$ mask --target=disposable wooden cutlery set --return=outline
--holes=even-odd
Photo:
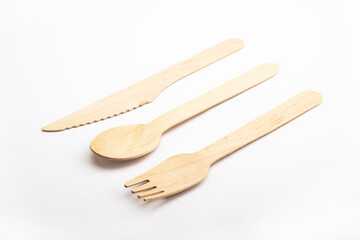
[[[208,146],[194,153],[179,154],[167,159],[150,170],[125,183],[125,187],[142,184],[132,189],[132,193],[139,193],[138,197],[146,201],[166,197],[182,191],[195,185],[205,178],[211,164],[246,145],[271,132],[320,104],[323,99],[319,93],[312,91],[304,91],[284,102],[275,108]],[[120,161],[130,160],[147,154],[155,149],[159,144],[162,134],[172,127],[207,110],[275,76],[279,69],[277,64],[270,63],[258,66],[243,74],[177,107],[146,124],[120,126],[104,131],[93,139],[90,145],[91,150],[96,154],[113,160]],[[243,41],[236,39],[229,39],[196,55],[132,85],[97,102],[52,123],[43,127],[43,131],[55,132],[84,125],[109,118],[131,110],[153,101],[162,91],[175,82],[231,54],[243,48]]]

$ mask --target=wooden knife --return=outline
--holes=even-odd
[[[123,89],[73,113],[50,124],[42,128],[43,131],[50,132],[60,131],[71,128],[81,126],[102,120],[130,111],[143,105],[151,102],[166,88],[177,81],[219,60],[243,48],[243,41],[236,39],[229,39],[192,57],[185,60],[147,78]]]

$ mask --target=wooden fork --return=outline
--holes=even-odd
[[[197,152],[177,155],[169,158],[150,170],[126,183],[124,187],[129,187],[143,182],[143,184],[132,189],[132,193],[143,192],[137,195],[146,201],[157,199],[175,194],[193,186],[197,184],[204,179],[207,174],[211,164],[242,147],[273,131],[278,128],[313,108],[321,103],[322,98],[319,93],[312,91],[304,91],[275,108],[269,112],[252,121],[221,139]]]

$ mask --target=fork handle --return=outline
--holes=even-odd
[[[195,98],[184,104],[179,106],[168,112],[160,116],[151,123],[152,124],[159,127],[163,132],[180,123],[196,115],[241,93],[267,80],[277,74],[279,67],[277,64],[271,63],[267,63],[259,66],[215,88],[202,95]]]
[[[203,160],[207,161],[211,164],[229,154],[267,134],[275,130],[313,108],[321,103],[322,99],[321,95],[319,93],[312,91],[304,91],[278,106],[269,112],[252,121],[221,139],[203,149],[198,152]]]

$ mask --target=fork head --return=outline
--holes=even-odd
[[[208,162],[202,160],[200,156],[196,153],[189,154],[182,154],[171,157],[156,166],[150,170],[125,183],[125,187],[129,187],[140,183],[142,184],[132,189],[132,193],[136,193],[140,192],[137,197],[142,198],[146,201],[153,200],[169,196],[178,193],[195,185],[204,179],[208,172],[210,165]]]

